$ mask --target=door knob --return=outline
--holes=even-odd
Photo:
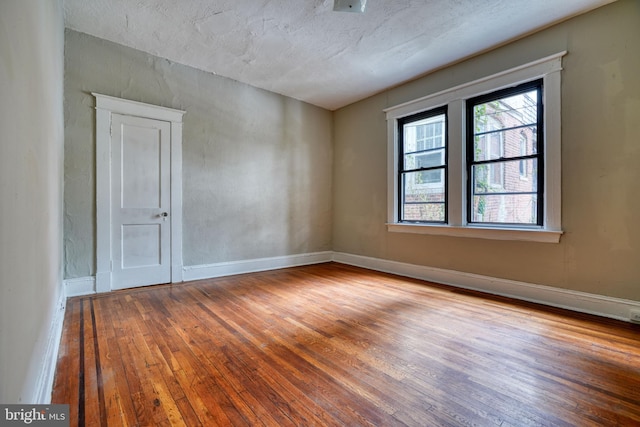
[[[167,217],[168,215],[168,213],[167,212],[163,212],[158,215],[162,217]]]

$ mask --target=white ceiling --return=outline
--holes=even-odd
[[[610,3],[615,0],[368,0],[364,14],[333,12],[333,0],[65,0],[66,27],[143,51],[177,62],[333,110],[349,104],[438,68],[571,17]]]

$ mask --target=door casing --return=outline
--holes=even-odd
[[[112,281],[112,245],[111,190],[111,135],[112,113],[165,121],[170,123],[171,191],[171,214],[169,218],[171,231],[171,283],[183,282],[182,235],[182,121],[185,111],[179,110],[113,97],[96,93],[92,93],[96,100],[96,293],[108,292],[114,289]]]

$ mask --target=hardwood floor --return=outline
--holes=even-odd
[[[102,426],[198,425],[209,426],[622,426],[640,425],[640,326],[530,304],[332,263],[172,285],[165,285],[68,299],[52,403],[70,403],[71,425]]]

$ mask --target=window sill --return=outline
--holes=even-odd
[[[435,235],[458,237],[478,238],[494,240],[526,241],[531,242],[554,243],[559,243],[563,231],[556,231],[540,229],[528,229],[506,228],[491,227],[469,226],[464,227],[460,226],[455,226],[424,224],[388,223],[386,228],[390,232],[409,233]]]

